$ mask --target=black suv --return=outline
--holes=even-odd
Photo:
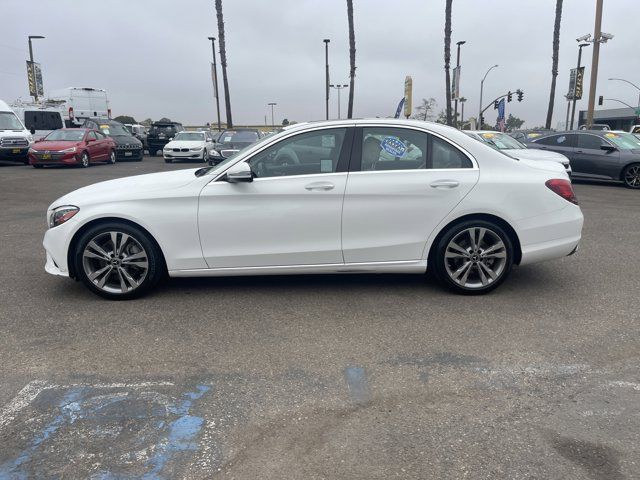
[[[89,118],[84,121],[82,127],[101,131],[104,134],[112,138],[116,144],[116,158],[118,161],[127,160],[141,161],[143,158],[143,145],[141,141],[131,135],[124,125],[119,122],[105,118]]]
[[[158,150],[162,150],[165,145],[179,132],[184,130],[182,124],[175,122],[154,122],[149,129],[147,136],[147,142],[149,154],[151,156],[155,156]]]

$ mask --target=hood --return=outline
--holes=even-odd
[[[81,188],[61,197],[53,203],[51,207],[63,205],[75,205],[81,208],[83,205],[143,198],[147,193],[159,191],[167,192],[188,184],[198,179],[194,173],[197,169],[185,169],[127,177],[98,183]]]
[[[569,159],[565,156],[559,153],[547,150],[533,149],[506,149],[505,152],[514,157],[523,160],[548,160],[563,163],[569,163]]]
[[[550,160],[519,159],[522,164],[534,169],[561,174],[565,177],[567,175],[564,166],[560,163],[561,162]]]
[[[199,140],[195,141],[191,140],[171,140],[164,148],[190,148],[203,147],[205,144],[204,140]]]
[[[121,145],[136,145],[141,147],[142,143],[136,138],[132,136],[110,136],[110,137],[118,146]]]
[[[40,141],[33,144],[32,147],[34,150],[41,151],[46,150],[55,151],[59,151],[82,145],[82,142],[72,141]]]

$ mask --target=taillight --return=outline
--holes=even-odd
[[[577,205],[578,205],[578,201],[576,197],[571,184],[570,181],[563,179],[551,179],[545,182],[545,184],[548,188],[566,200]]]
[[[68,111],[69,115],[69,118],[70,120],[74,119],[74,112],[72,107],[69,107]]]

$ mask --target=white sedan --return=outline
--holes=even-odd
[[[511,136],[501,132],[484,130],[486,131],[463,131],[468,135],[486,143],[518,159],[525,160],[534,160],[553,161],[561,163],[570,177],[572,172],[570,161],[566,156],[560,153],[528,147]]]
[[[195,160],[203,162],[208,162],[214,145],[213,138],[209,132],[183,131],[176,134],[174,138],[163,147],[163,155],[165,162],[170,163],[175,160]]]
[[[273,136],[266,137],[214,167],[150,174],[107,181],[76,190],[55,201],[47,212],[49,228],[44,237],[47,273],[80,279],[92,292],[110,299],[134,298],[148,291],[168,273],[170,277],[375,272],[424,274],[429,269],[444,285],[459,293],[470,294],[489,292],[505,280],[513,266],[564,257],[577,251],[584,219],[565,170],[556,162],[517,160],[450,127],[421,121],[373,119],[296,124]]]

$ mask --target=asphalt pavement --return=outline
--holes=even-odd
[[[45,274],[42,245],[46,207],[59,196],[81,186],[123,176],[191,167],[195,164],[165,164],[162,159],[145,157],[144,161],[82,168],[36,168],[0,164],[0,478],[272,478],[283,479],[494,478],[640,479],[640,193],[614,184],[580,183],[574,186],[586,217],[580,252],[558,261],[516,268],[506,283],[488,296],[466,297],[450,294],[424,276],[367,275],[185,279],[172,279],[141,300],[111,303],[93,295],[78,282]]]

